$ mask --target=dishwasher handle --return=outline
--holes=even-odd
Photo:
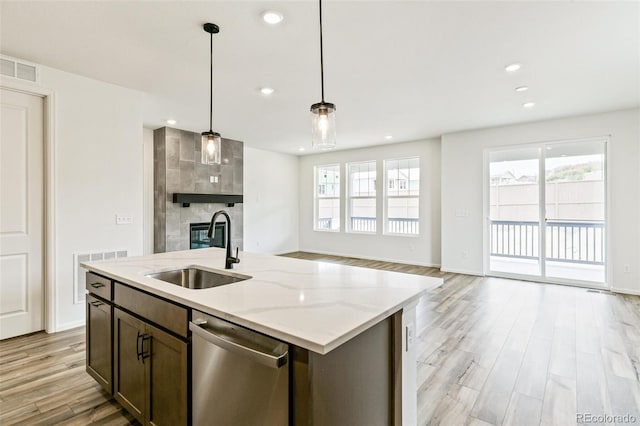
[[[200,325],[191,321],[188,328],[195,334],[208,342],[220,347],[231,352],[246,356],[255,361],[268,367],[276,369],[285,365],[288,360],[288,351],[284,351],[281,355],[273,355],[229,340],[224,336],[213,333],[206,330],[206,322]]]

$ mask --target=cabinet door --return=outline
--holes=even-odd
[[[141,357],[146,327],[144,322],[135,318],[115,307],[114,312],[114,398],[141,423],[145,424],[146,402],[146,366],[144,362],[149,363],[149,359],[145,360]]]
[[[89,294],[86,299],[87,316],[86,327],[86,370],[110,395],[113,392],[112,385],[112,309],[111,305]]]
[[[150,354],[151,362],[147,364],[149,377],[149,412],[148,416],[150,424],[157,425],[186,425],[188,421],[188,344],[150,325],[147,325],[147,333],[151,336],[151,340],[145,342],[144,352]]]

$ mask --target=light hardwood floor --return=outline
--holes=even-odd
[[[446,281],[443,286],[430,292],[418,305],[417,329],[418,353],[418,405],[420,425],[576,425],[576,413],[636,416],[636,424],[640,424],[640,297],[596,293],[580,288],[444,273],[432,268],[296,252],[285,256],[441,277]],[[39,333],[0,342],[0,425],[18,424],[134,424],[132,418],[110,399],[84,371],[84,328],[49,335]]]
[[[418,364],[418,398],[419,424],[446,425],[576,425],[578,413],[597,415],[633,415],[640,426],[640,297],[592,292],[582,288],[444,273],[432,268],[305,253],[290,253],[290,257],[331,262],[442,277],[445,283],[422,299],[417,308]]]
[[[50,425],[58,424],[71,425],[103,424],[107,425],[123,425],[136,424],[132,416],[125,412],[85,371],[85,329],[84,327],[53,334],[39,333],[0,341],[0,425],[33,425],[37,424]]]

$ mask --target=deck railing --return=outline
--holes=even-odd
[[[419,234],[419,218],[388,218],[388,228],[386,232],[396,234],[412,234],[416,235]]]
[[[332,223],[332,218],[330,217],[328,218],[318,218],[318,226],[317,224],[318,229],[327,229],[327,230],[331,229]]]
[[[397,234],[418,234],[419,228],[419,219],[415,218],[388,218],[388,227],[387,232]],[[351,226],[349,230],[359,232],[376,232],[376,217],[355,217],[351,217]]]
[[[605,253],[605,232],[604,221],[546,221],[546,260],[551,261],[603,265]],[[540,235],[538,222],[526,221],[495,221],[491,220],[491,256],[531,259],[539,259],[539,241]]]
[[[352,216],[350,219],[350,230],[358,232],[376,232],[376,217],[360,217]]]

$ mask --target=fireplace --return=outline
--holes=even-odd
[[[200,223],[190,223],[190,249],[195,249],[213,247],[226,247],[226,222],[219,222],[215,223],[214,233],[213,238],[209,239],[207,233],[209,226],[209,222],[204,222]]]
[[[224,210],[228,213],[233,224],[231,230],[233,234],[229,236],[216,230],[213,246],[224,245],[231,239],[234,249],[238,247],[243,251],[243,203],[236,197],[235,205],[231,207],[229,196],[243,195],[243,142],[224,138],[221,146],[221,155],[224,160],[221,165],[205,165],[200,162],[200,134],[183,130],[165,127],[154,130],[154,252],[158,253],[187,250],[194,248],[210,247],[211,242],[201,237],[206,237],[204,223],[209,222],[214,212]],[[177,200],[173,202],[175,194],[190,194],[191,200]],[[199,225],[199,231],[192,235],[191,224]],[[225,196],[221,199],[209,197],[213,194]],[[184,206],[189,203],[189,207]]]

